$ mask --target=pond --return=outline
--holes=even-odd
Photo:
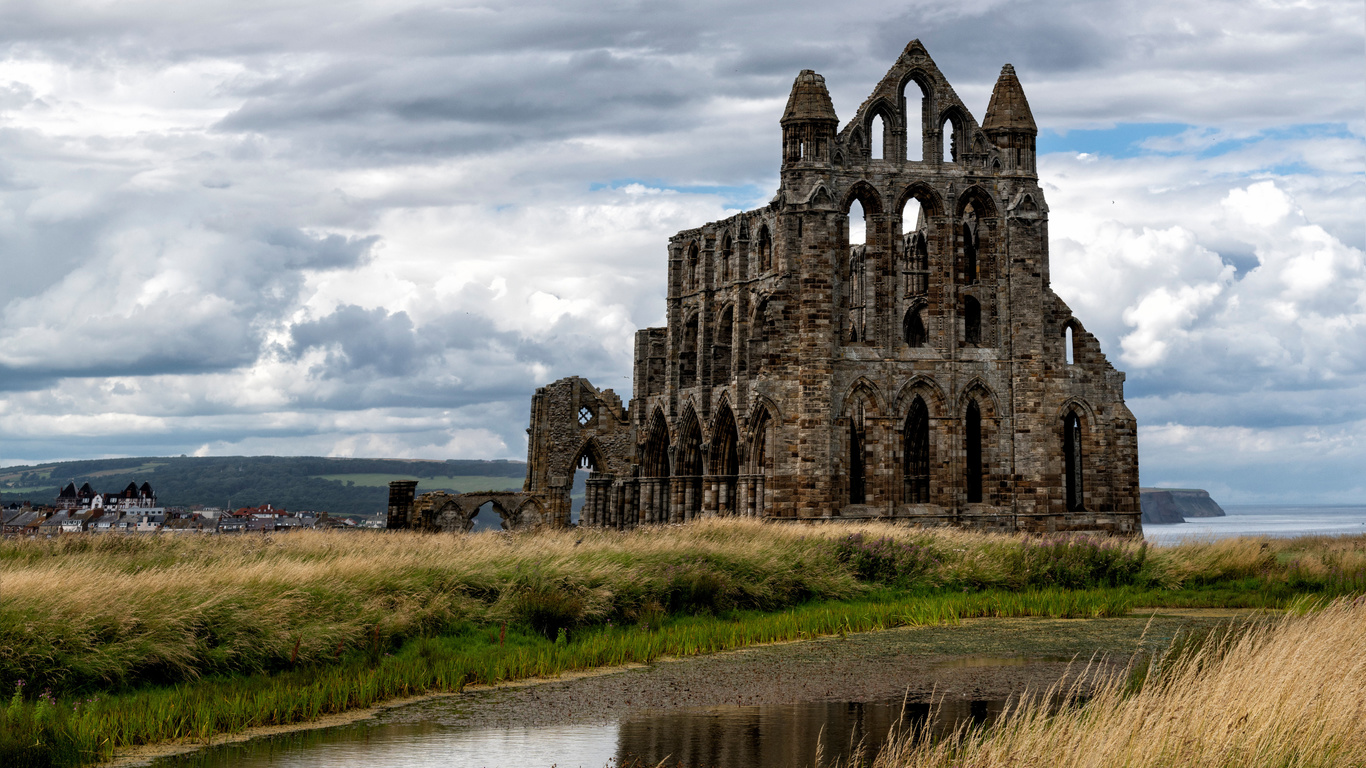
[[[1227,614],[1189,612],[1152,619],[1148,615],[1094,620],[1010,619],[973,620],[958,626],[906,629],[768,646],[536,684],[476,690],[384,710],[372,717],[349,725],[301,731],[215,746],[150,762],[160,768],[328,766],[474,766],[510,768],[664,766],[683,768],[781,768],[827,764],[855,753],[870,758],[894,728],[927,724],[933,734],[942,734],[965,723],[990,723],[1025,691],[1042,692],[1063,676],[1115,674],[1142,642],[1149,648],[1165,644],[1179,627],[1210,624]]]

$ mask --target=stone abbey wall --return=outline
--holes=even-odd
[[[538,389],[532,401],[526,498],[538,504],[542,522],[568,524],[570,487],[576,468],[591,470],[580,524],[626,528],[720,514],[782,519],[878,518],[996,530],[1140,532],[1135,419],[1123,402],[1123,375],[1109,363],[1096,340],[1049,287],[1048,210],[1035,170],[1036,126],[1012,66],[1004,66],[982,124],[975,121],[918,41],[912,42],[848,123],[840,127],[822,77],[808,70],[798,75],[782,119],[781,187],[768,206],[678,233],[668,242],[668,326],[637,332],[632,400],[626,409],[616,394],[574,376]],[[856,200],[866,214],[866,242],[852,245],[849,213]]]

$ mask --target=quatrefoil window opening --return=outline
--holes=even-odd
[[[578,416],[578,420],[581,426],[583,426],[590,422],[594,417],[593,411],[588,406],[582,406],[579,411]]]

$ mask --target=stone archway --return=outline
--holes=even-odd
[[[547,504],[535,495],[521,492],[479,492],[460,494],[437,491],[417,496],[411,503],[410,523],[401,527],[430,532],[471,532],[475,527],[475,517],[487,506],[499,519],[499,529],[513,531],[554,524],[553,515],[547,511]]]

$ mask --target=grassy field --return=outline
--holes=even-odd
[[[387,487],[390,482],[396,480],[413,480],[419,482],[418,493],[423,493],[439,490],[446,490],[462,493],[476,491],[498,490],[522,490],[522,478],[501,476],[451,476],[419,477],[411,475],[394,475],[378,473],[315,475],[317,479],[332,480],[352,483],[357,486],[374,487]]]
[[[1077,537],[1044,539],[884,526],[786,526],[731,520],[631,532],[561,531],[461,536],[374,532],[311,532],[265,537],[70,536],[46,541],[0,541],[0,689],[14,694],[0,721],[0,756],[5,764],[88,763],[122,746],[297,721],[414,692],[457,689],[465,684],[735,647],[757,642],[985,615],[1113,615],[1139,606],[1284,607],[1305,599],[1366,592],[1366,539],[1236,540],[1153,549],[1139,542]]]

